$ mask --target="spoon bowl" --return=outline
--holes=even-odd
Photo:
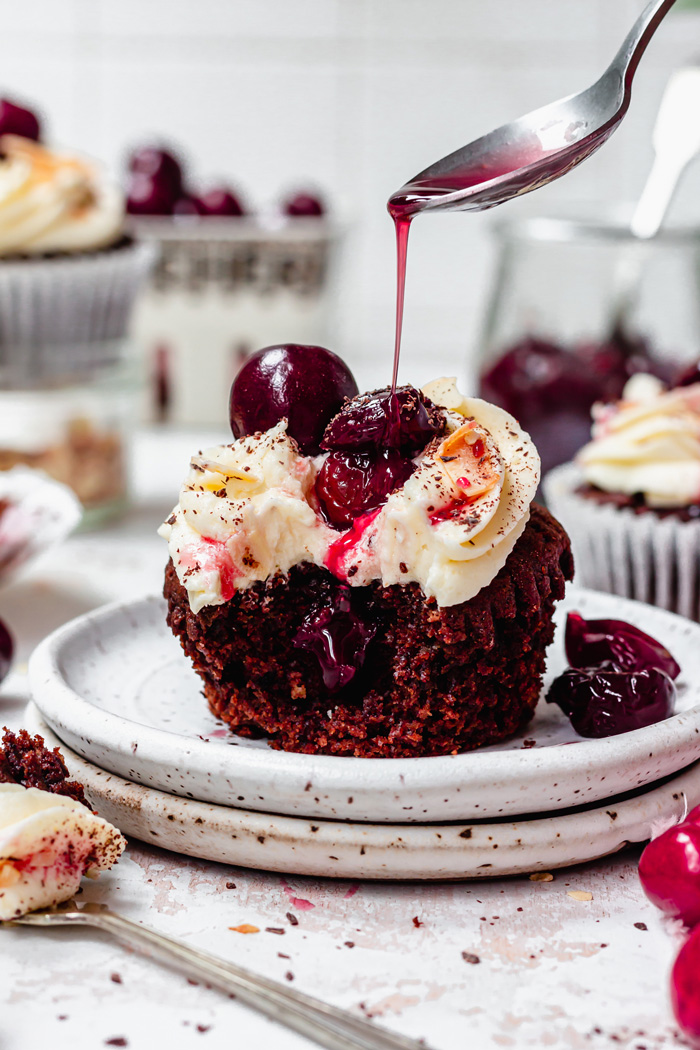
[[[586,89],[538,109],[481,137],[426,168],[391,196],[388,207],[395,219],[409,219],[422,211],[478,211],[488,209],[559,178],[595,152],[614,132],[629,108],[632,81],[642,55],[655,31],[676,0],[654,0],[643,11],[608,68],[596,82]]]

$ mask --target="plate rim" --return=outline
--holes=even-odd
[[[560,814],[553,812],[510,820],[474,822],[470,820],[416,824],[352,822],[237,808],[175,796],[156,788],[132,782],[103,769],[65,745],[48,726],[50,746],[56,741],[64,750],[69,770],[72,765],[98,803],[119,806],[149,827],[150,838],[142,837],[124,826],[125,833],[149,845],[173,850],[182,855],[283,873],[378,880],[417,878],[434,881],[495,878],[560,868],[596,860],[649,837],[660,816],[653,807],[670,790],[674,802],[681,796],[688,809],[686,785],[697,782],[696,796],[700,799],[700,759],[664,779],[662,784],[651,783],[639,788],[634,796],[616,803],[614,812],[607,811],[605,800],[586,811]],[[199,839],[207,832],[207,817],[221,820],[232,831],[247,833],[255,864],[237,857],[206,856],[195,847],[182,852],[181,830],[197,828]],[[300,840],[321,850],[332,846],[358,849],[360,870],[309,867],[296,851]],[[423,857],[440,853],[449,871],[437,870],[435,862],[402,874],[396,857]],[[45,734],[47,727],[40,710],[30,701],[26,714],[32,730]],[[272,867],[263,847],[266,838],[288,852],[287,863],[274,862]],[[556,860],[546,851],[568,845],[583,855],[566,861]],[[496,862],[476,864],[472,858],[468,874],[459,865],[480,849],[484,857],[498,858]],[[372,860],[373,851],[381,851],[389,858],[383,869]],[[497,856],[488,833],[504,836]],[[501,857],[517,856],[524,849],[530,851],[527,859],[502,862]],[[531,840],[523,847],[522,836],[531,831]],[[96,788],[93,781],[104,778],[104,789]],[[602,851],[596,847],[602,834],[606,838]],[[162,833],[171,834],[173,842],[163,840]],[[227,847],[235,852],[240,848],[238,844]],[[339,855],[325,858],[341,862]],[[660,819],[672,819],[666,813]]]
[[[563,743],[537,748],[492,752],[476,750],[453,755],[400,758],[361,758],[282,751],[241,746],[235,750],[237,773],[259,771],[261,755],[265,755],[268,776],[301,776],[300,764],[313,765],[313,775],[341,790],[356,787],[360,779],[364,790],[417,790],[464,768],[464,779],[470,780],[478,762],[478,777],[483,782],[496,775],[499,781],[517,782],[546,770],[554,776],[570,767],[570,744]],[[30,692],[46,721],[61,735],[61,729],[129,758],[120,738],[138,731],[138,746],[153,764],[171,762],[174,739],[184,747],[181,754],[204,766],[211,743],[140,723],[97,707],[70,686],[60,667],[61,652],[87,629],[149,606],[166,609],[163,597],[151,594],[107,604],[62,625],[39,644],[30,657],[28,669]],[[691,729],[700,737],[700,701],[692,707],[661,722],[628,733],[576,742],[577,767],[588,772],[614,766],[617,760],[628,757],[631,741],[640,752],[650,748],[655,756],[673,754],[681,742],[686,743]],[[570,588],[566,597],[581,595],[594,600],[613,599],[636,610],[651,609],[655,615],[676,624],[680,621],[700,637],[700,625],[667,611],[636,601],[582,588]],[[507,754],[507,771],[502,767]]]

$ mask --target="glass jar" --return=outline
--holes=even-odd
[[[38,469],[70,487],[84,506],[83,526],[91,527],[122,511],[126,505],[128,492],[128,447],[135,416],[138,385],[133,364],[123,361],[119,364],[69,378],[65,376],[49,385],[44,381],[42,385],[0,388],[0,471],[20,465]]]
[[[593,401],[618,399],[629,375],[648,370],[669,383],[683,363],[700,357],[700,228],[675,227],[664,230],[652,241],[640,242],[629,234],[629,215],[621,210],[593,218],[555,215],[493,224],[499,244],[498,260],[480,339],[480,393],[513,413],[532,435],[542,455],[543,472],[571,458],[590,436],[590,409]],[[619,301],[627,304],[620,316]]]

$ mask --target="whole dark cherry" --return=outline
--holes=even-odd
[[[673,387],[681,387],[700,383],[700,361],[696,361],[679,371],[674,380]]]
[[[288,433],[295,439],[303,454],[314,455],[320,451],[320,442],[328,422],[340,409],[345,399],[354,397],[359,392],[354,377],[340,357],[323,347],[298,344],[288,344],[263,348],[246,361],[233,382],[230,395],[230,424],[235,438],[269,429],[283,418],[288,419]]]
[[[681,919],[685,925],[692,927],[700,923],[700,827],[687,820],[657,835],[645,848],[639,861],[639,876],[645,894],[660,910],[674,918]]]
[[[40,141],[41,133],[40,122],[33,112],[6,99],[0,99],[0,135],[12,134],[36,141]]]
[[[133,151],[128,162],[129,172],[145,175],[155,180],[163,193],[168,193],[173,201],[181,196],[183,191],[183,176],[181,163],[174,153],[168,150],[151,146],[144,146]]]
[[[637,672],[623,671],[610,661],[605,661],[598,666],[585,668],[570,668],[552,682],[546,698],[548,703],[556,703],[569,718],[574,729],[582,736],[599,738],[631,731],[660,721],[672,715],[676,692],[674,682],[665,672],[656,668],[650,668]]]
[[[388,388],[358,396],[344,406],[338,414],[327,426],[321,445],[322,449],[354,451],[384,448],[393,448],[414,454],[422,450],[435,435],[442,433],[445,425],[444,416],[420,391],[410,386],[396,388],[394,395]]]
[[[283,204],[283,213],[291,217],[322,217],[325,213],[325,208],[323,203],[317,196],[306,193],[298,193],[286,199]]]
[[[396,449],[382,449],[362,452],[333,451],[329,453],[316,479],[316,494],[325,517],[332,525],[343,528],[352,525],[353,520],[360,515],[381,506],[392,492],[403,484],[416,469],[410,457]]]
[[[203,194],[197,196],[197,200],[201,210],[200,214],[221,217],[237,217],[245,215],[245,211],[237,195],[226,187],[215,187]]]
[[[169,188],[154,177],[143,173],[132,173],[127,188],[127,196],[126,207],[129,214],[152,216],[163,216],[172,214],[175,199]]]
[[[578,612],[570,612],[567,618],[565,637],[566,654],[569,664],[576,668],[588,668],[610,660],[621,670],[631,672],[654,668],[661,670],[674,680],[680,673],[680,667],[669,651],[658,641],[635,626],[624,621],[607,619],[586,621]]]
[[[0,684],[8,673],[12,664],[14,653],[14,645],[12,637],[2,620],[0,620]]]

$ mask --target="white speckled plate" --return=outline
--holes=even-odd
[[[557,623],[562,626],[567,609],[578,609],[587,616],[620,618],[638,625],[665,643],[682,666],[676,714],[663,722],[626,734],[593,741],[579,738],[557,706],[540,701],[535,718],[524,733],[503,744],[460,755],[411,759],[366,759],[286,753],[270,749],[264,742],[234,737],[209,712],[198,679],[165,623],[165,603],[157,597],[103,607],[58,629],[37,648],[30,662],[30,685],[35,703],[62,741],[100,767],[132,781],[199,801],[314,818],[399,822],[459,820],[551,811],[610,797],[665,777],[700,757],[700,625],[655,608],[607,594],[573,590],[557,610]],[[560,627],[550,651],[548,678],[561,671],[565,661]]]
[[[420,825],[352,823],[281,816],[187,800],[126,781],[91,764],[60,744],[70,772],[82,784],[99,813],[128,835],[176,852],[224,863],[296,874],[367,879],[456,879],[481,878],[549,870],[591,860],[618,851],[629,843],[645,841],[659,823],[681,818],[688,809],[700,802],[700,762],[653,787],[634,791],[630,797],[561,814],[493,823]],[[30,704],[26,724],[32,731],[42,733],[51,748],[59,743]]]

